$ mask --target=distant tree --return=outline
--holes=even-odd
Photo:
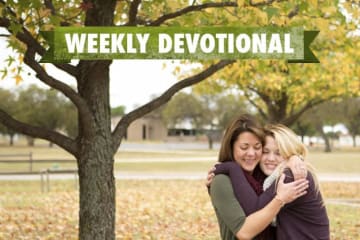
[[[341,110],[336,102],[331,101],[327,101],[314,107],[305,113],[304,117],[308,122],[312,124],[318,134],[323,138],[325,145],[324,152],[331,152],[332,148],[330,138],[333,135],[327,134],[324,130],[324,126],[329,125],[331,126],[341,122],[342,117]]]
[[[17,103],[18,115],[18,119],[23,121],[34,126],[40,126],[46,129],[51,130],[56,130],[64,128],[64,121],[69,118],[68,112],[65,111],[67,110],[65,107],[66,103],[66,99],[61,94],[56,91],[49,91],[45,89],[39,87],[35,85],[30,85],[29,87],[20,91]],[[28,136],[27,140],[29,145],[34,145],[34,138]],[[50,141],[48,146],[52,146],[52,142]]]
[[[360,135],[360,98],[348,98],[339,103],[343,118],[342,121],[348,130],[350,135],[352,136],[353,142],[353,147],[357,146],[356,140],[356,136]]]
[[[0,88],[0,109],[2,108],[7,109],[7,111],[13,113],[11,114],[15,115],[17,111],[15,100],[16,97],[11,91],[3,89]],[[17,132],[13,130],[0,123],[0,132],[1,134],[9,136],[9,144],[11,147],[14,143],[14,137],[16,133]]]
[[[315,129],[313,124],[310,123],[312,122],[307,121],[305,117],[301,116],[291,127],[292,129],[301,136],[301,141],[304,142],[304,137],[307,136],[312,136],[316,133],[316,129]]]
[[[209,145],[209,149],[213,149],[213,144],[215,140],[221,133],[235,116],[246,111],[246,107],[244,104],[244,100],[239,95],[225,94],[205,95],[201,95],[182,93],[178,93],[169,104],[167,104],[163,112],[164,118],[169,125],[173,127],[182,122],[188,120],[193,124],[195,129],[204,133],[207,137]]]
[[[174,96],[172,100],[168,103],[164,109],[162,114],[167,125],[173,128],[187,120],[193,125],[195,129],[200,129],[203,124],[206,117],[205,109],[200,100],[192,94],[184,93],[185,92],[180,92]]]
[[[114,116],[123,116],[125,113],[126,107],[122,105],[112,108],[111,109],[111,115]]]
[[[63,110],[65,118],[64,118],[63,122],[63,126],[62,126],[67,135],[74,138],[78,135],[78,125],[77,121],[78,113],[76,110],[75,106],[70,102],[66,101],[64,104]]]

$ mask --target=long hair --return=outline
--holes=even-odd
[[[234,161],[233,152],[233,145],[236,140],[241,133],[245,132],[249,132],[255,135],[260,141],[262,145],[264,145],[265,139],[265,135],[262,127],[258,121],[252,116],[248,114],[242,114],[233,120],[228,126],[225,131],[219,152],[219,156],[218,161],[221,162],[230,161]]]
[[[270,132],[274,138],[279,148],[280,155],[287,161],[291,156],[296,155],[300,156],[304,159],[308,171],[312,176],[314,180],[315,186],[316,191],[319,191],[319,183],[315,173],[315,169],[310,163],[305,160],[307,155],[308,151],[305,145],[301,142],[299,138],[292,130],[285,126],[281,124],[276,124],[272,125],[267,125],[265,128],[265,132]]]

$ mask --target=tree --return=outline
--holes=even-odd
[[[348,98],[350,99],[345,99],[341,102],[339,103],[341,111],[341,116],[343,116],[342,122],[343,122],[352,137],[353,141],[353,147],[356,147],[356,136],[360,135],[360,120],[359,122],[360,116],[360,98]]]
[[[16,114],[17,110],[15,103],[15,95],[10,92],[11,91],[5,90],[0,88],[0,109],[7,109],[7,111],[13,113],[11,114]],[[0,133],[4,134],[9,136],[9,144],[11,147],[14,143],[14,137],[16,133],[17,132],[7,127],[0,123]]]
[[[112,108],[111,111],[111,115],[114,116],[123,116],[125,113],[125,106],[117,106],[119,107]]]
[[[304,137],[307,136],[313,136],[316,132],[313,125],[303,117],[300,117],[292,126],[293,130],[298,133],[301,137],[301,141],[304,142]]]
[[[342,117],[341,110],[339,106],[336,102],[332,101],[327,101],[323,103],[316,106],[312,108],[303,115],[303,121],[311,123],[315,129],[318,134],[323,138],[325,145],[324,152],[331,152],[332,148],[330,138],[335,135],[331,133],[329,134],[324,131],[324,126],[329,125],[331,126],[341,122]]]
[[[206,115],[205,123],[206,125],[204,131],[208,139],[209,144],[209,148],[212,149],[214,140],[223,134],[222,133],[228,125],[231,120],[242,113],[246,112],[250,112],[242,96],[229,93],[205,95],[199,95],[200,98],[203,103]]]
[[[31,85],[27,88],[22,90],[17,94],[19,95],[16,102],[17,112],[16,117],[23,122],[54,131],[64,128],[64,124],[68,118],[68,114],[65,110],[71,110],[64,107],[68,105],[67,100],[61,95],[56,91],[43,89],[35,85]],[[34,144],[34,138],[28,136],[28,144],[33,147]],[[52,143],[50,140],[49,146],[52,147]]]
[[[139,0],[127,1],[104,0],[100,1],[91,0],[82,2],[78,1],[53,1],[49,0],[13,1],[0,0],[0,27],[6,28],[9,33],[1,36],[7,38],[9,47],[12,47],[19,57],[10,56],[7,60],[10,66],[13,62],[20,63],[14,77],[17,82],[22,81],[21,70],[22,61],[33,71],[39,80],[68,98],[77,109],[78,135],[74,138],[57,131],[27,123],[13,116],[4,109],[0,109],[0,123],[21,133],[37,138],[45,139],[58,145],[73,155],[77,160],[80,190],[79,239],[115,239],[115,195],[114,166],[114,155],[119,147],[130,123],[157,108],[170,100],[175,93],[184,88],[202,81],[216,72],[234,62],[230,60],[222,60],[212,64],[192,76],[179,81],[158,97],[123,116],[113,131],[111,131],[111,119],[109,95],[109,68],[112,61],[108,60],[96,61],[79,61],[77,65],[67,64],[53,64],[56,68],[73,77],[77,85],[76,90],[62,81],[51,76],[39,62],[37,56],[44,56],[46,45],[39,34],[39,30],[49,30],[56,26],[133,26],[188,25],[194,22],[194,13],[198,12],[200,16],[196,16],[197,21],[211,22],[207,14],[208,9],[217,9],[236,6],[236,2],[209,2],[197,5],[196,0],[190,5],[181,1],[172,1],[168,3],[161,1],[143,1]],[[10,73],[4,68],[3,75]]]
[[[350,35],[357,27],[351,22],[344,21],[344,16],[336,5],[328,6],[329,2],[323,1],[315,3],[304,1],[292,8],[290,3],[282,5],[280,2],[267,9],[262,20],[256,19],[254,24],[261,25],[271,24],[277,26],[296,26],[303,25],[307,29],[317,29],[321,31],[311,46],[315,51],[315,55],[321,60],[320,64],[291,64],[283,61],[265,60],[261,61],[257,60],[239,61],[235,64],[211,77],[211,81],[207,81],[208,87],[202,87],[203,92],[213,91],[213,89],[236,88],[243,91],[249,102],[255,107],[266,122],[279,122],[290,126],[305,112],[315,106],[327,100],[356,96],[360,93],[359,78],[360,67],[359,60],[359,51],[353,51],[360,46],[359,36]],[[346,1],[344,6],[348,12],[353,12],[355,17],[359,15],[359,7]],[[282,13],[268,19],[271,11],[277,11]]]
[[[195,129],[199,130],[202,126],[204,124],[204,120],[206,116],[206,113],[203,105],[197,97],[191,94],[181,92],[174,96],[174,97],[166,106],[162,114],[164,118],[167,125],[173,128],[187,120],[188,120]]]
[[[164,119],[168,126],[173,128],[182,123],[188,120],[196,131],[205,134],[208,140],[209,145],[209,149],[212,149],[214,141],[219,138],[222,132],[233,118],[247,110],[243,100],[237,95],[228,94],[206,95],[198,95],[195,93],[184,93],[180,92],[166,105],[162,113]]]

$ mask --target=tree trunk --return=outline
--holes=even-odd
[[[84,123],[79,125],[79,153],[77,157],[79,170],[80,192],[80,210],[79,215],[80,223],[79,238],[82,240],[111,240],[115,239],[115,186],[113,169],[114,159],[114,153],[112,147],[111,122],[109,88],[109,69],[110,61],[81,61],[79,65],[81,71],[81,75],[78,79],[78,89],[79,93],[86,102],[91,112],[91,119],[83,119],[84,117],[79,114],[79,122]]]
[[[321,133],[320,133],[322,137],[323,138],[325,143],[325,147],[324,151],[327,152],[331,152],[332,150],[330,143],[329,138],[322,130]]]
[[[213,148],[213,140],[212,136],[208,136],[208,145],[210,150],[214,149]]]
[[[353,146],[355,149],[357,145],[356,142],[356,135],[352,135],[353,145]]]
[[[115,239],[115,181],[113,171],[113,158],[111,148],[111,144],[108,142],[101,136],[96,136],[94,140],[90,140],[82,148],[81,158],[77,160],[80,162],[79,170],[80,192],[80,210],[79,214],[80,222],[79,239],[85,240],[89,239],[98,240],[111,240]]]
[[[15,135],[11,134],[8,136],[10,137],[9,141],[9,145],[12,146],[14,145],[14,136]]]
[[[33,147],[34,145],[35,139],[33,137],[27,136],[26,139],[27,139],[27,143],[29,147]]]

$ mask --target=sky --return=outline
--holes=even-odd
[[[155,95],[159,95],[177,81],[176,77],[172,73],[174,66],[173,61],[169,60],[114,60],[110,67],[110,100],[112,108],[120,105],[124,105],[127,113],[137,106],[145,104]],[[34,83],[41,87],[47,87],[32,75],[24,73],[22,76],[24,81],[17,85],[16,84],[12,74],[4,79],[0,81],[0,87],[7,89],[14,89],[27,86]],[[52,76],[66,83],[75,85],[76,81],[70,76],[52,66],[52,64],[46,64],[46,68]],[[0,38],[0,70],[3,69],[6,64],[5,60],[11,52],[11,50],[6,48],[5,40]],[[27,72],[32,71],[27,68]],[[164,62],[166,66],[164,69]]]

